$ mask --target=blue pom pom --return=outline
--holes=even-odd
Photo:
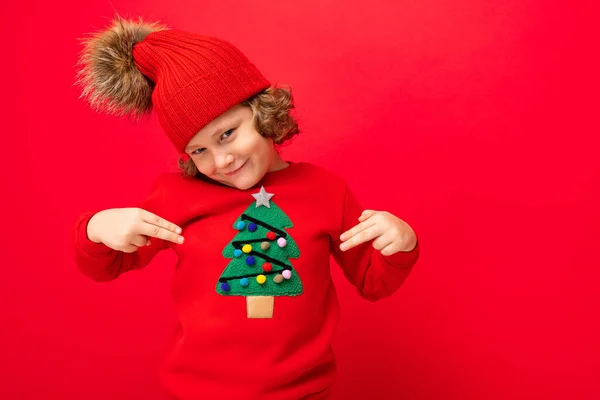
[[[245,226],[245,222],[243,221],[239,221],[237,224],[236,228],[239,230],[243,230]]]
[[[246,264],[249,265],[255,265],[256,261],[254,256],[248,256],[246,259]]]
[[[249,231],[251,232],[255,232],[257,229],[257,225],[254,223],[249,223],[248,228]]]
[[[248,286],[249,282],[247,278],[242,278],[240,281],[240,285],[244,287]]]
[[[235,249],[234,252],[234,256],[236,257],[240,257],[242,254],[242,250],[240,249]]]
[[[226,282],[222,283],[220,285],[221,290],[225,291],[226,292],[230,291],[230,287],[228,283]]]

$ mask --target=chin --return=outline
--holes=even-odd
[[[236,185],[235,187],[240,190],[246,190],[252,187],[254,185]]]
[[[221,184],[243,190],[247,189],[253,186],[258,182],[253,177],[247,176],[241,176],[231,180],[227,180],[219,179],[218,180]]]
[[[258,180],[250,179],[245,179],[241,180],[233,185],[237,188],[241,190],[245,190],[250,188],[257,184],[258,182]]]
[[[243,175],[238,176],[231,180],[224,180],[218,179],[219,182],[227,186],[233,187],[241,190],[245,190],[250,188],[256,185],[262,178],[266,174],[266,170],[261,174],[259,173],[257,177],[256,170],[247,167],[252,167],[247,165],[245,168],[248,170],[242,172]]]
[[[240,176],[233,180],[234,181],[229,184],[241,190],[245,190],[250,188],[256,185],[262,178],[266,174],[258,174],[261,176],[257,176],[256,170],[252,168],[247,168],[243,176]],[[246,167],[251,167],[250,165]]]

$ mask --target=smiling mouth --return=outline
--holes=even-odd
[[[225,174],[225,175],[230,176],[237,174],[245,165],[246,163],[245,161],[240,167],[233,171],[226,173]]]

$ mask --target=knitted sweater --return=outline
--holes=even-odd
[[[390,295],[400,287],[418,258],[419,245],[412,251],[383,256],[367,242],[345,252],[339,250],[340,234],[356,225],[363,210],[343,180],[321,168],[307,163],[291,163],[287,168],[269,173],[252,189],[241,190],[174,173],[164,174],[158,178],[150,195],[136,205],[182,227],[185,242],[181,245],[153,238],[151,244],[133,253],[124,253],[90,241],[87,237],[86,228],[93,212],[83,213],[75,225],[73,241],[76,263],[84,274],[98,281],[110,281],[128,270],[144,268],[160,250],[169,248],[177,254],[173,283],[173,302],[179,321],[177,333],[165,357],[161,373],[162,384],[178,399],[253,399],[268,400],[325,398],[335,376],[335,362],[330,343],[340,314],[330,271],[330,254],[342,269],[345,276],[365,299],[375,301]]]

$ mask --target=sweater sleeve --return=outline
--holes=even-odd
[[[383,256],[379,251],[374,249],[371,241],[364,243],[344,252],[339,249],[341,242],[339,236],[359,223],[359,218],[363,210],[359,203],[351,191],[347,187],[344,199],[342,219],[340,230],[332,239],[331,248],[332,254],[335,260],[341,267],[347,280],[355,286],[362,297],[370,301],[376,301],[391,295],[401,286],[419,257],[420,247],[418,241],[415,248],[408,252],[398,252],[389,256]]]
[[[87,212],[80,215],[73,228],[71,241],[76,265],[84,275],[96,281],[101,282],[109,281],[130,270],[143,268],[151,261],[158,252],[168,247],[168,242],[157,238],[153,238],[150,246],[145,246],[132,253],[128,253],[112,249],[102,243],[92,242],[87,235],[87,225],[95,212]],[[136,206],[154,213],[163,196],[160,184],[156,183],[150,195]]]

